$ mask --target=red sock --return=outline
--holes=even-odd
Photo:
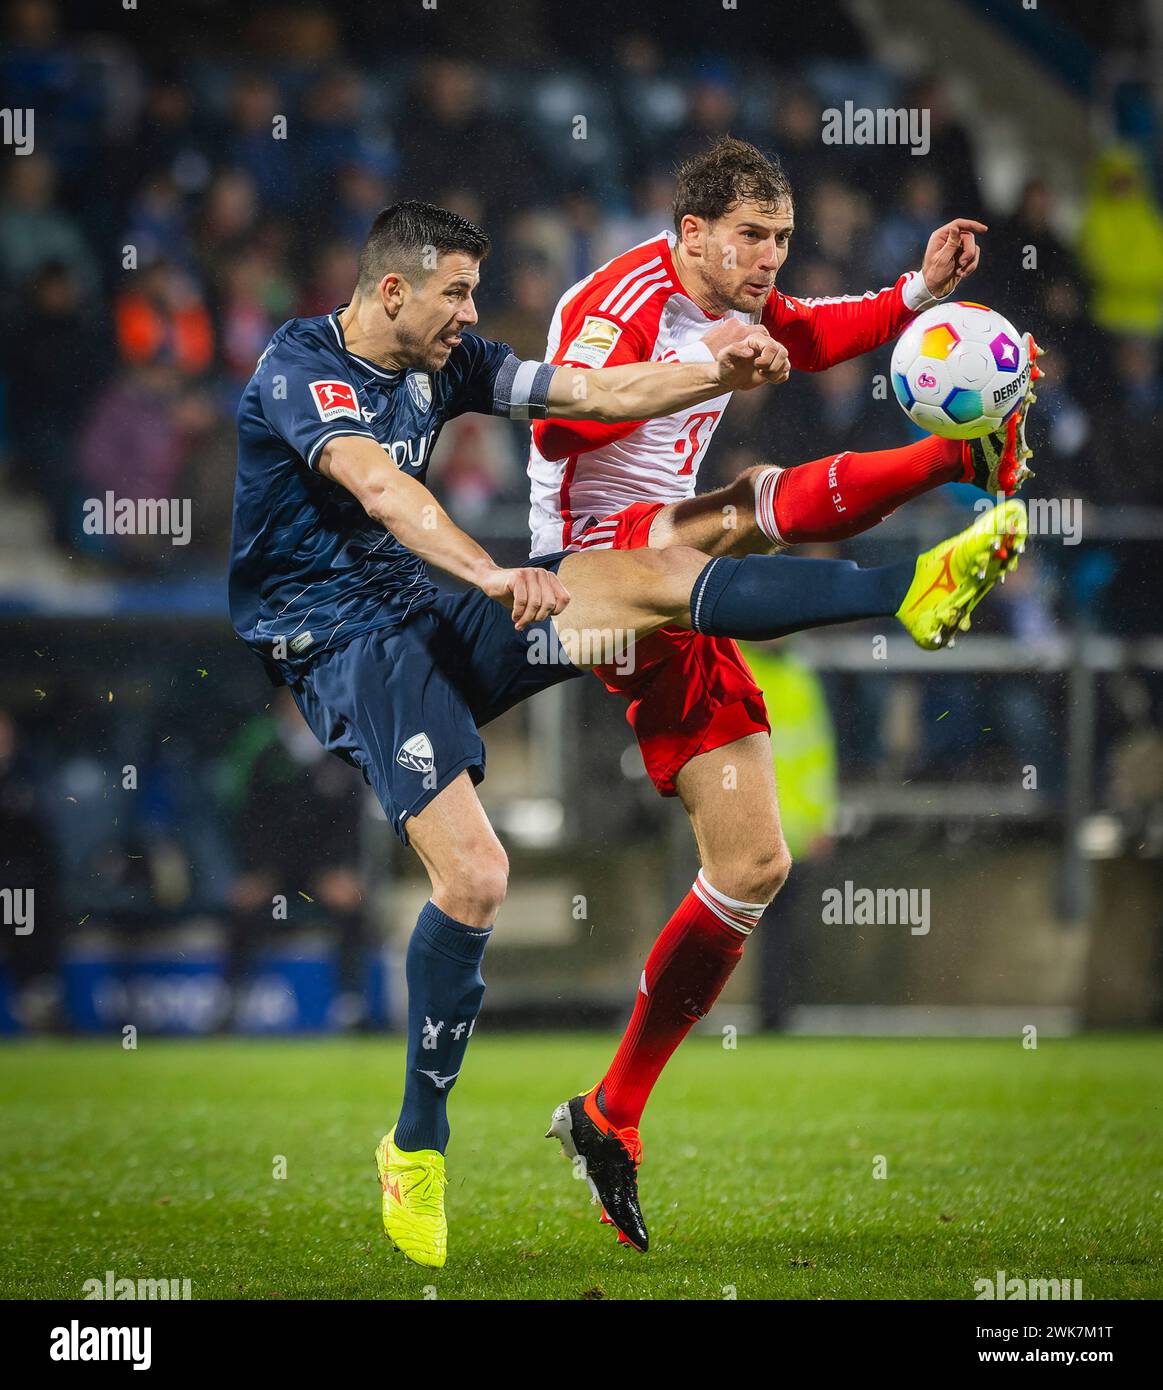
[[[966,471],[965,442],[932,437],[897,449],[859,453],[847,451],[762,475],[756,485],[756,522],[767,537],[789,544],[850,538],[876,525],[901,504],[944,483],[963,479]]]
[[[744,942],[766,905],[744,903],[728,898],[713,888],[701,873],[657,939],[646,961],[630,1022],[601,1086],[600,1095],[605,1116],[616,1128],[637,1127],[650,1092],[667,1061],[693,1025],[710,1010],[742,955]]]

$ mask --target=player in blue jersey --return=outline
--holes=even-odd
[[[486,763],[478,728],[523,698],[611,659],[611,649],[670,624],[724,637],[769,638],[809,626],[896,614],[922,645],[937,646],[956,630],[1013,559],[1025,531],[1022,504],[1011,502],[911,564],[864,571],[849,563],[757,555],[714,558],[685,547],[552,555],[513,569],[500,566],[448,517],[423,480],[444,422],[471,410],[520,418],[631,421],[673,414],[724,393],[786,380],[786,352],[760,328],[745,330],[715,356],[696,347],[685,360],[588,370],[519,360],[507,346],[467,332],[477,319],[473,297],[489,238],[471,223],[432,205],[405,201],[382,211],[366,239],[352,302],[323,317],[291,320],[272,337],[240,402],[230,584],[232,624],[278,682],[285,683],[322,744],[361,769],[401,839],[416,850],[433,884],[407,951],[408,1039],[403,1103],[398,1120],[377,1149],[385,1230],[410,1259],[442,1267],[448,1248],[444,1204],[447,1097],[458,1075],[482,1000],[481,959],[507,885],[508,861],[475,793]],[[469,585],[464,594],[441,594],[427,576],[429,563]]]

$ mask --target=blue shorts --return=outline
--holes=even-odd
[[[484,777],[485,748],[477,729],[533,694],[581,674],[560,648],[550,619],[517,632],[508,609],[474,589],[459,595],[439,595],[434,604],[399,627],[372,631],[324,653],[288,683],[303,717],[324,746],[361,770],[402,842],[409,843],[404,822],[421,811],[464,770],[478,784]],[[542,557],[536,563],[555,569],[562,556]]]

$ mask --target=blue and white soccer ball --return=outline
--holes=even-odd
[[[892,356],[891,373],[894,394],[910,419],[920,428],[945,438],[960,439],[976,438],[997,431],[1023,400],[1032,372],[1025,340],[1005,317],[985,306],[964,301],[937,305],[919,315],[898,340]]]

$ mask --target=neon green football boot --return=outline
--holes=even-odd
[[[385,1232],[400,1251],[417,1265],[442,1269],[447,1259],[447,1226],[444,1204],[444,1195],[447,1182],[444,1156],[435,1150],[402,1151],[394,1144],[394,1129],[381,1139],[375,1154],[382,1192],[382,1219]]]
[[[1012,498],[982,514],[970,527],[918,557],[914,578],[896,615],[919,646],[927,650],[953,646],[957,631],[968,631],[970,614],[998,581],[1017,565],[1028,536],[1027,512],[1023,502]]]

